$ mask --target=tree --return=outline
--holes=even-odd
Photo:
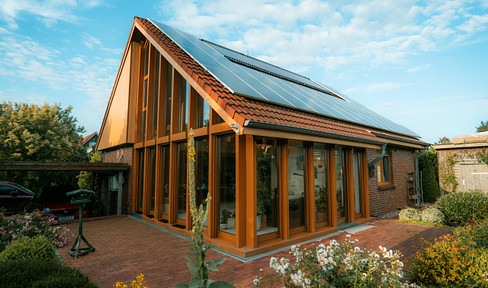
[[[480,126],[476,127],[476,129],[477,133],[481,132],[485,132],[488,131],[488,119],[486,122],[482,121],[480,122]]]
[[[439,184],[438,179],[438,159],[436,150],[432,146],[423,156],[419,158],[419,168],[422,172],[422,184],[424,201],[430,203],[434,203],[440,196]]]
[[[443,138],[439,138],[439,140],[433,144],[450,144],[451,142],[451,140],[450,139],[446,137],[441,137]]]
[[[89,160],[85,149],[80,145],[84,128],[77,125],[77,119],[71,115],[72,107],[62,109],[59,104],[38,106],[32,104],[4,102],[0,105],[0,161],[33,161],[56,162],[81,162]],[[71,173],[56,173],[57,176],[53,178],[54,172],[41,171],[37,173],[31,172],[17,172],[1,173],[0,178],[19,183],[32,188],[52,184],[65,185],[72,177]],[[72,184],[76,185],[76,180]]]

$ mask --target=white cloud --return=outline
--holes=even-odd
[[[350,88],[345,90],[344,91],[345,94],[351,94],[361,92],[359,93],[366,94],[372,94],[381,91],[388,91],[393,90],[411,85],[408,83],[400,83],[384,82],[382,83],[374,83],[361,86],[357,87]]]
[[[308,66],[319,64],[324,69],[332,71],[342,66],[358,63],[367,63],[372,66],[387,64],[405,64],[409,56],[446,47],[457,41],[476,36],[476,32],[486,29],[488,25],[488,15],[482,13],[486,3],[459,1],[430,1],[426,3],[417,1],[373,0],[344,5],[340,2],[327,2],[316,0],[295,1],[225,0],[194,1],[185,0],[161,4],[161,13],[168,17],[169,24],[200,37],[206,38],[239,51],[275,64],[306,71]],[[459,33],[466,35],[463,39],[459,39]],[[302,67],[296,67],[297,62],[301,63]]]
[[[60,21],[75,23],[80,21],[80,18],[74,13],[76,9],[85,8],[91,8],[100,5],[100,1],[56,0],[2,0],[0,3],[0,20],[6,22],[9,29],[18,30],[18,25],[16,19],[24,17],[32,17],[30,16],[24,16],[24,14],[31,14],[37,16],[39,21],[41,21],[45,26],[50,27]]]
[[[95,47],[93,46],[102,46],[102,42],[98,39],[94,37],[93,36],[86,33],[83,33],[82,36],[84,45],[89,48],[91,49]]]
[[[423,65],[419,65],[415,67],[413,67],[407,70],[408,73],[413,73],[428,69],[433,65],[430,64],[421,64]]]

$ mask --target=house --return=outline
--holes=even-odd
[[[94,132],[84,137],[81,141],[81,145],[86,149],[87,153],[89,153],[93,152],[93,150],[97,142],[98,138],[98,132]]]
[[[439,179],[441,189],[448,192],[457,191],[461,191],[465,192],[472,191],[479,191],[488,194],[488,159],[488,131],[478,133],[456,136],[450,144],[440,144],[432,146],[437,150],[438,159]]]
[[[100,131],[96,149],[103,151],[104,162],[126,162],[133,168],[129,176],[126,212],[180,234],[189,236],[191,227],[189,206],[187,164],[187,144],[190,128],[194,130],[196,147],[196,183],[197,201],[202,204],[208,192],[213,198],[205,236],[208,243],[220,244],[220,248],[243,258],[331,233],[341,228],[366,222],[369,218],[395,211],[409,203],[409,192],[418,193],[414,185],[416,151],[428,146],[414,132],[371,111],[355,101],[322,83],[183,32],[153,20],[135,17]]]

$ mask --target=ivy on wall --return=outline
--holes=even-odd
[[[444,188],[450,192],[456,192],[457,188],[459,184],[454,173],[454,166],[456,163],[456,154],[452,154],[454,155],[448,155],[446,159],[446,163],[444,165],[442,174],[441,179],[441,183],[443,184]]]

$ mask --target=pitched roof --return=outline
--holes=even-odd
[[[84,137],[81,141],[80,145],[83,145],[95,136],[98,136],[98,132],[94,132],[90,134],[89,135]]]
[[[160,23],[135,16],[135,25],[153,39],[153,45],[158,45],[204,90],[235,123],[245,129],[251,127],[293,131],[315,135],[323,135],[335,138],[344,138],[377,144],[386,142],[385,135],[400,141],[421,145],[428,144],[419,140],[417,135],[406,128],[387,119],[371,111],[353,100],[326,86],[305,77],[244,55],[236,56],[236,52],[190,35]],[[277,86],[287,87],[280,97],[286,100],[276,98]],[[319,95],[323,101],[303,106],[309,99],[318,100]],[[319,105],[323,106],[329,110],[314,109]],[[244,65],[237,64],[242,59],[247,63]],[[228,59],[242,57],[233,61]],[[276,93],[271,100],[266,97],[272,98],[272,93]]]

